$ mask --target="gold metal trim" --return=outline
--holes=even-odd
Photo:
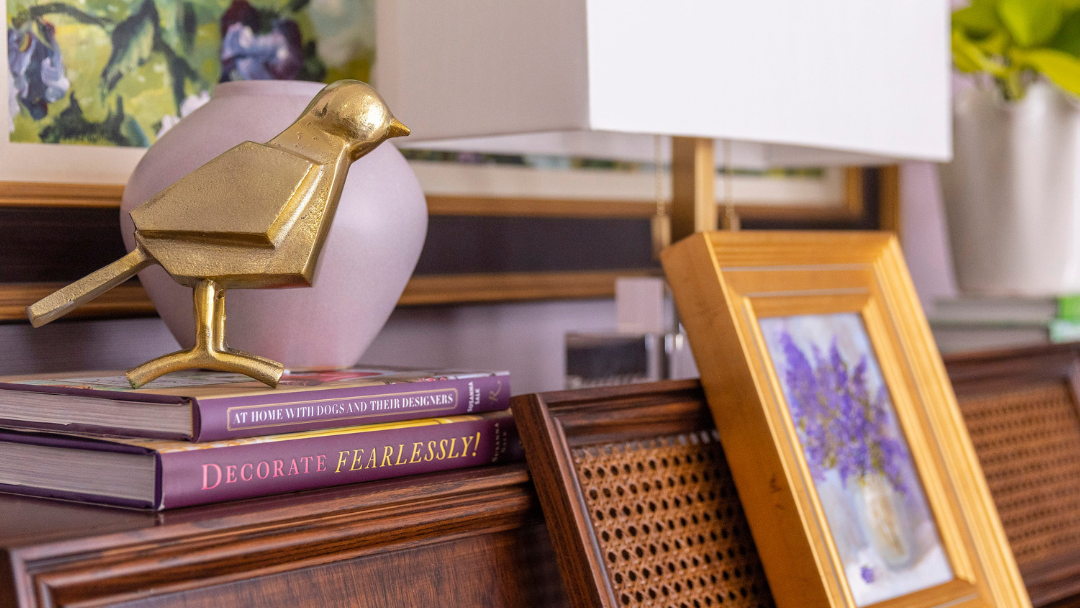
[[[900,187],[899,166],[893,165],[882,168],[880,172],[879,225],[881,229],[893,232],[900,236],[902,225],[902,214],[900,200]]]

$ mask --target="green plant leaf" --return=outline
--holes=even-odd
[[[988,72],[996,76],[1000,74],[1003,68],[998,64],[990,59],[977,45],[970,40],[959,30],[952,30],[952,47],[954,62],[957,68],[962,72],[973,73],[983,71]]]
[[[1015,62],[1035,70],[1048,78],[1058,86],[1074,95],[1080,96],[1080,59],[1061,51],[1045,49],[1027,51],[1017,50],[1013,52],[1013,58]]]
[[[952,47],[954,63],[958,70],[967,73],[975,73],[981,71],[985,62],[987,61],[981,50],[965,38],[962,33],[958,31],[954,31],[952,37]]]
[[[997,11],[999,17],[1017,44],[1028,48],[1044,44],[1053,38],[1061,25],[1063,10],[1058,0],[998,0]]]
[[[1002,25],[998,18],[993,0],[974,0],[971,5],[956,11],[952,13],[952,26],[963,30],[966,35],[977,38],[988,36],[1001,30]]]
[[[1052,42],[1051,47],[1058,50],[1063,51],[1075,56],[1080,57],[1080,11],[1070,14],[1065,18],[1059,31]]]
[[[984,53],[993,56],[1004,56],[1011,45],[1011,40],[1005,31],[1001,29],[986,37],[978,40],[970,41]]]

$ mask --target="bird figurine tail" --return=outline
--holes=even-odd
[[[142,269],[157,261],[141,247],[137,247],[133,251],[116,261],[57,291],[27,307],[27,314],[33,327],[40,327],[60,317],[129,279]]]

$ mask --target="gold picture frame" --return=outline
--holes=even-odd
[[[942,363],[917,299],[895,235],[869,232],[716,232],[692,236],[664,251],[662,261],[702,377],[704,388],[773,593],[780,608],[805,606],[902,608],[958,606],[1007,608],[1031,606]]]

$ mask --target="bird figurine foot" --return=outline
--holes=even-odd
[[[272,387],[276,387],[284,370],[283,365],[270,359],[231,349],[225,344],[225,290],[213,280],[204,280],[194,288],[194,303],[196,326],[196,341],[191,350],[178,351],[149,361],[129,371],[126,376],[132,387],[137,388],[165,374],[186,369],[204,369],[245,374]]]
[[[147,266],[159,263],[178,283],[195,286],[196,345],[190,350],[168,354],[132,369],[126,376],[135,389],[168,372],[197,368],[242,373],[275,388],[284,370],[279,362],[229,349],[225,343],[224,290],[250,288],[311,287],[322,247],[326,239],[351,164],[390,138],[408,135],[410,130],[396,120],[376,90],[359,81],[339,81],[324,88],[290,127],[265,144],[244,141],[169,186],[129,213],[135,225],[136,248],[124,257],[27,307],[27,314],[35,328],[60,317],[128,279]]]

